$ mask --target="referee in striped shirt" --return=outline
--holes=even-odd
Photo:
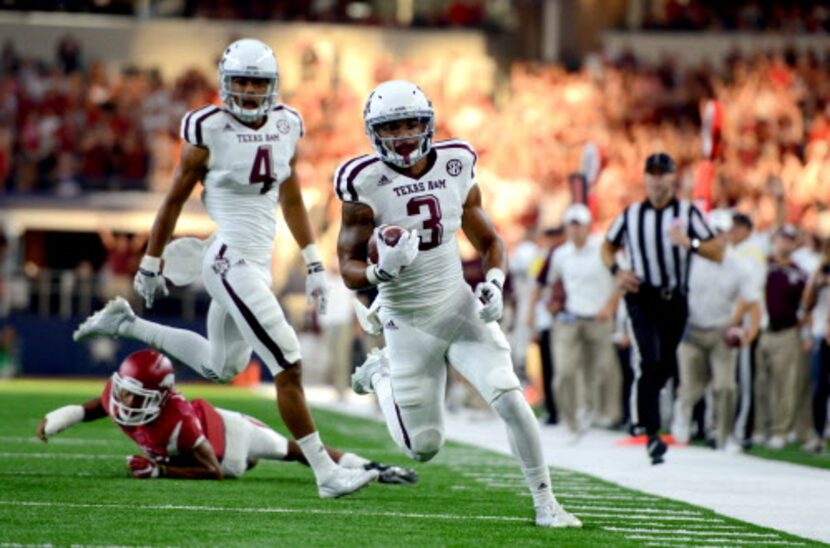
[[[615,220],[608,231],[602,250],[603,261],[616,278],[618,286],[623,291],[633,333],[634,351],[632,365],[635,375],[631,396],[631,414],[635,431],[644,432],[648,435],[647,450],[653,464],[661,463],[668,446],[657,436],[660,425],[659,394],[664,385],[677,372],[677,349],[686,325],[688,311],[687,294],[689,265],[695,254],[720,262],[724,252],[722,242],[715,240],[700,211],[688,201],[675,198],[677,182],[675,162],[668,154],[659,152],[649,156],[645,163],[646,200],[629,205]],[[624,247],[631,266],[629,271],[616,263],[615,253]]]

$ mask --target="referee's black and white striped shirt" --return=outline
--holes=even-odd
[[[668,289],[678,288],[686,294],[688,287],[688,279],[691,251],[679,246],[673,246],[668,236],[671,226],[678,220],[686,230],[687,236],[704,241],[713,237],[714,233],[707,224],[699,209],[686,200],[673,199],[669,204],[661,209],[655,209],[648,200],[630,205],[614,220],[606,236],[608,242],[618,247],[625,247],[632,269],[641,282],[655,288]]]

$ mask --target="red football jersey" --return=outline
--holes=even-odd
[[[211,444],[220,462],[224,454],[224,427],[222,419],[218,412],[205,400],[195,400],[192,404],[174,389],[170,394],[165,401],[158,417],[148,424],[137,426],[126,426],[116,423],[123,432],[135,442],[148,457],[162,464],[170,463],[170,459],[184,453],[188,453],[205,438]],[[112,380],[105,385],[102,395],[102,403],[106,412],[110,415],[110,403]]]

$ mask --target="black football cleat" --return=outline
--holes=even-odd
[[[654,436],[649,438],[647,445],[647,451],[653,465],[664,463],[664,456],[668,448],[667,444],[657,436]]]
[[[392,465],[383,464],[378,462],[373,461],[363,466],[367,470],[377,470],[379,473],[378,482],[386,484],[415,484],[418,480],[418,473],[414,470]]]

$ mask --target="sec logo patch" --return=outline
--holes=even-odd
[[[290,126],[287,120],[279,120],[276,125],[277,128],[280,133],[286,134],[290,131]]]
[[[457,176],[462,173],[463,165],[461,161],[457,159],[452,159],[447,162],[446,167],[448,174],[452,176]]]

